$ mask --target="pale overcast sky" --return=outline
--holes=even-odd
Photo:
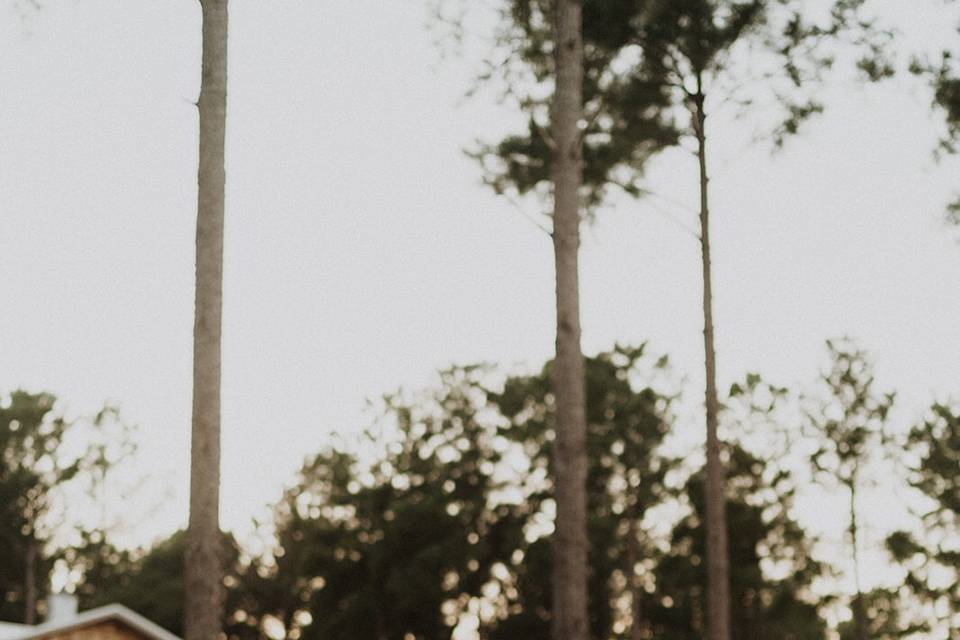
[[[460,151],[477,137],[504,131],[516,117],[481,99],[462,103],[475,60],[441,60],[428,29],[425,4],[411,0],[233,1],[231,5],[223,404],[223,515],[225,526],[242,529],[331,431],[350,435],[366,424],[364,400],[401,386],[417,388],[442,366],[479,360],[539,367],[553,349],[552,249],[546,236],[480,184],[478,168]],[[50,0],[23,18],[6,2],[0,11],[0,387],[53,390],[76,413],[115,399],[140,430],[141,469],[173,493],[161,509],[136,523],[139,537],[163,534],[185,523],[189,433],[197,128],[194,102],[199,88],[199,6],[194,1]],[[930,157],[939,130],[922,85],[910,78],[873,88],[844,83],[827,92],[828,109],[780,154],[750,144],[751,123],[714,120],[714,233],[719,370],[722,386],[754,369],[783,384],[811,382],[824,359],[823,339],[849,333],[875,355],[881,385],[900,391],[899,421],[913,421],[933,399],[960,395],[960,244],[942,222],[943,205],[960,185],[956,160],[939,166]],[[582,266],[584,349],[592,354],[617,342],[651,341],[689,381],[686,397],[694,411],[701,397],[700,270],[697,243],[645,203],[621,200],[585,232]],[[939,4],[886,0],[875,4],[918,45],[957,36]],[[652,189],[693,206],[696,201],[694,160],[676,151],[656,161],[649,174]],[[699,437],[700,422],[688,421],[692,438]]]

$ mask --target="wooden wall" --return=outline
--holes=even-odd
[[[42,640],[149,640],[149,638],[125,625],[114,621],[104,621],[77,628],[75,628],[61,632],[56,632],[42,636]]]

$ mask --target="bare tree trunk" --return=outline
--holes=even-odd
[[[27,542],[25,562],[24,600],[25,602],[24,623],[28,625],[33,625],[37,623],[37,603],[38,599],[37,576],[37,545],[35,540],[31,537]]]
[[[584,363],[580,343],[578,264],[580,212],[580,189],[582,178],[582,142],[578,124],[582,115],[583,56],[580,0],[555,0],[555,46],[556,86],[552,109],[552,133],[555,144],[553,239],[555,256],[557,321],[556,352],[553,374],[553,389],[555,398],[556,434],[554,457],[556,520],[553,548],[553,581],[552,632],[554,640],[588,640],[586,497],[586,476],[587,472]]]
[[[382,606],[377,608],[377,640],[389,640],[389,630]]]
[[[640,561],[640,550],[638,518],[636,514],[631,514],[627,552],[628,559],[627,576],[627,586],[631,594],[631,640],[644,640],[643,607],[643,586],[635,571],[636,564]]]
[[[632,613],[631,640],[645,640],[644,629],[642,603],[643,591],[641,587],[634,587],[632,598]]]
[[[221,635],[223,612],[223,567],[219,521],[221,332],[224,203],[225,179],[225,139],[228,15],[227,0],[201,0],[203,23],[202,81],[199,102],[199,151],[194,348],[190,508],[186,555],[185,640],[214,640]]]
[[[856,514],[856,479],[854,478],[849,485],[850,497],[850,532],[851,538],[855,586],[855,593],[852,605],[856,640],[869,640],[868,622],[864,607],[860,576],[859,563],[858,528]]]
[[[706,462],[705,503],[707,543],[708,609],[708,631],[710,640],[730,640],[729,558],[725,506],[725,472],[721,458],[718,424],[719,405],[716,378],[716,365],[712,300],[712,280],[710,248],[708,194],[709,179],[707,169],[704,97],[698,76],[698,92],[695,98],[694,125],[697,139],[700,177],[700,233],[702,253],[704,334],[706,389],[705,394],[706,416]]]

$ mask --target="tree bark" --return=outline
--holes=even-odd
[[[203,46],[201,91],[198,103],[199,123],[198,210],[196,236],[196,265],[190,508],[186,555],[185,640],[213,640],[221,635],[223,612],[223,568],[219,522],[221,340],[223,241],[225,187],[225,140],[228,16],[227,0],[201,0],[203,22],[202,33]]]
[[[553,546],[553,580],[552,633],[554,640],[588,640],[586,497],[586,475],[587,471],[584,363],[580,343],[580,326],[578,264],[580,213],[580,188],[582,180],[582,141],[579,125],[582,115],[583,54],[580,0],[555,0],[555,58],[556,84],[551,113],[552,136],[556,147],[553,171],[554,192],[553,239],[555,258],[557,335],[552,384],[555,400],[554,480],[556,508],[556,523]]]
[[[700,230],[703,286],[704,344],[705,355],[706,457],[705,503],[707,543],[707,574],[708,634],[710,640],[730,640],[729,558],[725,506],[725,471],[722,463],[718,427],[719,405],[716,378],[716,364],[712,299],[712,279],[708,192],[709,182],[707,167],[704,97],[698,76],[698,92],[695,97],[694,124],[698,145],[700,193]]]
[[[37,578],[37,542],[31,537],[27,542],[25,557],[24,604],[24,623],[27,625],[33,625],[37,623],[37,603],[38,599]]]
[[[643,585],[635,570],[636,565],[640,560],[639,519],[636,514],[631,514],[631,521],[628,534],[627,549],[628,564],[626,573],[627,577],[627,586],[631,594],[631,629],[630,636],[631,640],[644,640],[643,605]]]
[[[858,528],[856,514],[856,478],[849,484],[850,500],[850,530],[854,571],[855,593],[852,605],[852,611],[854,622],[856,640],[869,640],[869,633],[867,617],[864,607],[859,565]]]

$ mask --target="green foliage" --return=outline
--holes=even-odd
[[[787,389],[765,381],[759,374],[749,373],[732,385],[725,403],[721,426],[731,434],[727,451],[726,507],[730,560],[732,619],[738,621],[731,629],[734,638],[744,639],[776,637],[813,639],[826,637],[825,625],[817,610],[824,603],[810,592],[811,583],[825,573],[825,567],[811,555],[812,541],[791,515],[797,488],[786,459],[795,435],[785,414],[790,397]],[[672,529],[669,550],[653,572],[646,609],[650,633],[659,638],[706,638],[706,602],[705,475],[702,468],[677,491],[689,510]]]
[[[132,450],[125,429],[118,421],[115,410],[107,407],[90,420],[68,421],[57,411],[55,397],[48,393],[33,394],[19,390],[0,400],[0,546],[4,551],[0,556],[0,620],[20,622],[26,618],[28,574],[32,573],[36,588],[35,597],[41,600],[49,586],[49,575],[67,543],[71,527],[76,529],[75,533],[84,533],[84,524],[74,522],[67,504],[80,502],[80,497],[92,495],[103,482],[109,469]],[[28,566],[31,548],[37,556],[33,566]]]
[[[863,595],[867,617],[869,638],[873,640],[893,640],[916,637],[914,634],[929,633],[930,627],[927,621],[913,613],[915,602],[905,598],[897,590],[878,588]],[[855,626],[851,620],[839,624],[838,631],[841,640],[856,640]]]
[[[910,71],[928,82],[932,90],[932,107],[944,117],[944,129],[935,154],[939,160],[946,155],[957,155],[960,142],[960,68],[958,64],[956,51],[943,50],[935,61],[925,56],[917,56],[911,61]],[[946,221],[953,226],[960,226],[960,197],[947,205],[946,212]]]
[[[960,138],[960,78],[950,77],[947,62],[950,57],[945,54],[945,62],[936,80],[935,100],[937,105],[943,109],[947,126],[948,141],[950,152],[956,153],[956,141]]]
[[[873,80],[887,77],[892,71],[886,47],[890,36],[861,15],[862,1],[836,0],[825,17],[811,3],[792,0],[658,0],[641,36],[646,54],[638,70],[652,81],[665,84],[673,93],[675,106],[691,112],[689,133],[696,133],[697,117],[710,109],[707,98],[713,96],[718,103],[726,101],[739,105],[742,113],[754,107],[775,115],[769,134],[776,146],[782,145],[786,138],[797,133],[802,123],[824,110],[818,96],[825,72],[833,68],[840,51],[851,49],[859,55],[858,68]]]
[[[958,464],[960,457],[960,409],[942,404],[936,404],[931,409],[930,417],[921,425],[913,429],[909,437],[909,445],[922,453],[919,467],[915,470],[911,484],[925,495],[935,501],[937,513],[944,515],[960,516],[960,481],[957,476]]]
[[[588,360],[586,369],[588,534],[590,546],[588,563],[592,570],[588,589],[591,632],[594,637],[610,637],[613,625],[617,592],[633,581],[632,565],[653,553],[651,540],[646,537],[640,526],[648,510],[668,498],[664,480],[676,462],[656,453],[669,429],[669,408],[671,399],[648,386],[638,386],[638,380],[650,379],[668,365],[663,359],[650,364],[645,347],[619,347]],[[523,446],[530,459],[530,466],[549,477],[553,436],[551,411],[550,364],[540,375],[510,378],[493,401],[509,422],[502,434]],[[530,612],[549,611],[548,592],[537,589],[532,593],[520,592],[518,620],[511,616],[503,623],[508,631],[495,637],[506,637],[518,623],[528,630],[536,627],[545,638],[549,632],[545,615],[535,625]],[[541,490],[531,494],[527,501],[542,503],[551,494],[545,483]],[[535,582],[548,585],[549,568],[548,564],[538,567],[543,571]],[[546,552],[539,550],[535,557],[545,561]],[[533,567],[526,566],[523,573],[529,573]]]
[[[454,368],[443,373],[438,389],[416,396],[391,396],[385,400],[383,416],[353,453],[330,448],[310,458],[276,508],[274,527],[277,544],[273,556],[257,560],[239,577],[243,584],[232,619],[243,619],[252,634],[270,622],[301,638],[448,638],[459,621],[477,615],[483,637],[547,639],[550,632],[552,500],[550,490],[553,403],[549,364],[538,374],[509,377],[499,384],[496,369],[485,367]],[[650,381],[666,376],[667,359],[652,359],[643,347],[621,347],[587,360],[589,527],[591,633],[598,638],[630,638],[630,599],[641,598],[644,623],[660,637],[695,638],[702,623],[703,549],[701,474],[697,474],[681,489],[667,480],[680,470],[658,450],[670,428],[671,395],[656,391]],[[789,476],[738,448],[734,450],[730,502],[733,570],[738,614],[749,620],[741,637],[823,638],[823,624],[805,591],[821,568],[809,555],[807,538],[788,515],[793,493]],[[689,492],[692,512],[675,527],[666,554],[649,521],[658,506],[677,502],[679,493]],[[744,383],[758,407],[762,381],[753,375]]]
[[[958,199],[948,204],[947,209],[947,222],[952,225],[960,227],[960,199]]]
[[[922,518],[920,533],[914,535],[900,530],[887,538],[887,549],[906,571],[904,586],[911,595],[926,605],[925,612],[928,622],[937,621],[952,634],[950,638],[960,637],[960,550],[956,536],[960,521],[960,407],[935,403],[924,421],[912,429],[905,446],[917,461],[910,471],[910,483],[928,503]]]
[[[889,413],[894,401],[894,394],[876,392],[872,365],[866,354],[849,340],[827,342],[831,365],[821,378],[828,394],[818,406],[807,413],[807,426],[817,445],[810,459],[814,477],[829,485],[845,489],[849,498],[848,527],[855,591],[851,603],[854,619],[860,620],[865,628],[871,627],[877,622],[870,614],[866,597],[861,593],[858,536],[860,529],[857,516],[858,494],[868,477],[867,471],[888,437],[886,426]]]
[[[440,390],[411,404],[398,397],[387,398],[382,430],[367,437],[365,459],[336,450],[327,450],[313,457],[302,469],[296,485],[287,492],[276,510],[277,550],[274,563],[257,567],[263,578],[255,587],[258,617],[272,616],[304,638],[403,639],[408,633],[417,638],[449,637],[459,609],[489,581],[493,564],[507,559],[522,537],[521,518],[528,507],[499,501],[494,495],[504,484],[493,474],[501,459],[495,428],[484,421],[485,393],[479,383],[480,369],[465,368],[444,372]]]
[[[552,404],[548,368],[536,375],[510,378],[499,388],[494,370],[481,367],[456,368],[443,373],[439,389],[417,398],[389,397],[378,430],[369,433],[357,454],[329,449],[311,458],[276,509],[277,550],[273,558],[256,562],[249,576],[252,620],[275,619],[302,638],[445,638],[465,613],[477,614],[489,638],[548,637],[550,593],[550,519],[549,444],[552,440]],[[608,637],[612,623],[612,577],[625,571],[628,525],[659,500],[668,463],[653,453],[668,428],[663,416],[670,400],[637,383],[647,360],[643,349],[619,348],[587,362],[590,459],[591,624],[598,637]]]
[[[632,178],[641,174],[646,161],[660,150],[677,143],[678,133],[668,114],[669,96],[664,87],[625,73],[622,68],[637,52],[636,34],[632,24],[642,3],[631,0],[587,0],[583,5],[584,77],[583,179],[585,203],[591,210],[602,202],[610,185],[617,185],[633,191]],[[481,162],[487,183],[499,193],[514,192],[522,195],[536,191],[545,196],[550,184],[554,150],[550,134],[549,101],[552,93],[553,35],[550,14],[552,4],[545,0],[505,0],[496,56],[505,58],[505,63],[492,69],[482,80],[500,82],[505,88],[504,92],[528,115],[528,125],[524,131],[508,136],[498,143],[481,145],[470,154]]]
[[[885,435],[885,425],[894,400],[894,394],[876,392],[872,366],[865,352],[848,340],[826,342],[832,366],[821,378],[829,394],[818,407],[808,412],[807,423],[820,444],[810,459],[814,469],[820,477],[836,481],[853,492],[857,489],[864,469],[876,452],[881,450]]]
[[[911,62],[910,70],[914,74],[928,79],[933,90],[933,106],[943,113],[946,127],[945,134],[942,138],[939,150],[944,153],[957,154],[957,144],[960,139],[960,71],[958,71],[953,52],[943,50],[938,61],[934,62],[917,58]]]
[[[141,552],[117,549],[101,538],[95,538],[82,548],[73,551],[68,556],[71,567],[83,568],[84,578],[77,591],[82,610],[115,603],[124,605],[174,633],[182,636],[184,588],[183,584],[184,534],[180,532],[170,538],[159,542],[147,552]]]
[[[794,490],[786,473],[765,477],[765,462],[739,447],[729,448],[727,515],[729,538],[732,619],[737,621],[731,630],[735,640],[786,638],[797,640],[819,640],[826,637],[825,626],[809,593],[810,582],[822,573],[823,567],[811,557],[809,540],[789,514]],[[656,585],[645,609],[652,637],[691,640],[706,637],[706,565],[704,475],[702,470],[690,478],[685,488],[692,510],[672,530],[669,551],[656,568],[651,586]]]
[[[175,634],[183,636],[184,571],[186,532],[179,531],[146,549],[126,550],[116,548],[100,534],[89,535],[85,545],[67,550],[63,557],[73,569],[82,572],[83,578],[77,589],[81,610],[112,604],[124,605]],[[240,563],[239,547],[231,535],[223,534],[223,555],[227,569],[227,611],[238,610],[243,593],[241,589],[243,568]],[[258,637],[232,619],[225,627],[230,637]]]
[[[960,143],[960,73],[953,62],[953,56],[948,52],[944,52],[940,67],[933,73],[934,103],[944,114],[946,129],[945,135],[941,138],[940,151],[946,153],[957,154]],[[947,205],[947,222],[955,226],[960,226],[960,198]]]
[[[494,367],[461,367],[442,372],[437,388],[418,394],[395,394],[384,399],[382,415],[352,450],[330,447],[310,457],[276,506],[271,523],[263,523],[276,542],[271,554],[242,560],[233,539],[225,538],[228,596],[226,627],[230,638],[251,639],[281,631],[289,637],[389,640],[449,638],[458,624],[475,617],[483,637],[494,640],[550,638],[552,505],[550,481],[553,402],[549,363],[536,374],[503,377]],[[588,433],[589,610],[592,637],[625,640],[636,636],[693,640],[705,636],[705,550],[703,470],[684,478],[685,468],[660,450],[672,424],[672,395],[659,390],[671,380],[666,358],[654,358],[642,347],[617,347],[586,361]],[[786,391],[751,373],[732,387],[724,414],[725,426],[744,443],[728,447],[727,506],[735,640],[775,638],[818,640],[828,636],[811,586],[826,570],[811,554],[812,541],[791,516],[796,485],[782,458]],[[179,634],[183,599],[183,533],[178,533],[149,550],[120,551],[98,534],[63,557],[85,576],[77,588],[85,608],[118,601]],[[835,475],[851,457],[864,454],[893,397],[875,393],[872,373],[863,353],[848,343],[831,343],[832,366],[824,375],[828,396],[812,415],[827,434],[820,467]],[[904,533],[890,539],[891,550],[910,567],[908,590],[864,595],[875,638],[894,638],[893,632],[920,628],[905,605],[925,588],[920,566],[930,567],[933,547]],[[958,414],[942,407],[910,437],[921,457],[914,484],[957,513],[949,464],[957,459],[952,443],[960,429]],[[946,554],[935,561],[955,564],[956,557]],[[769,460],[749,451],[749,446],[770,455]]]
[[[698,112],[704,111],[707,94],[739,104],[742,109],[761,105],[766,113],[776,113],[768,133],[778,146],[798,131],[802,123],[824,109],[818,98],[825,72],[832,68],[840,50],[853,50],[860,70],[872,80],[888,77],[894,71],[888,53],[890,35],[862,16],[862,0],[834,0],[825,17],[801,0],[592,0],[583,4],[584,72],[584,199],[589,211],[602,203],[612,185],[636,197],[645,194],[640,182],[646,162],[661,150],[677,144],[683,135],[694,135]],[[549,2],[542,0],[505,0],[496,56],[503,63],[495,65],[480,80],[502,84],[504,94],[529,116],[527,128],[496,143],[479,145],[471,154],[481,162],[487,183],[499,193],[548,193],[553,156],[548,103],[550,97],[553,48]]]
[[[24,618],[27,546],[43,544],[38,538],[37,524],[49,501],[49,494],[57,478],[36,468],[38,460],[47,460],[62,440],[65,425],[62,419],[48,419],[56,399],[50,394],[33,395],[17,390],[0,408],[0,523],[0,546],[5,550],[0,556],[0,620],[22,622]],[[37,576],[48,575],[52,567],[52,558],[44,556],[40,565],[35,570]],[[45,581],[40,580],[42,590],[46,588]]]

